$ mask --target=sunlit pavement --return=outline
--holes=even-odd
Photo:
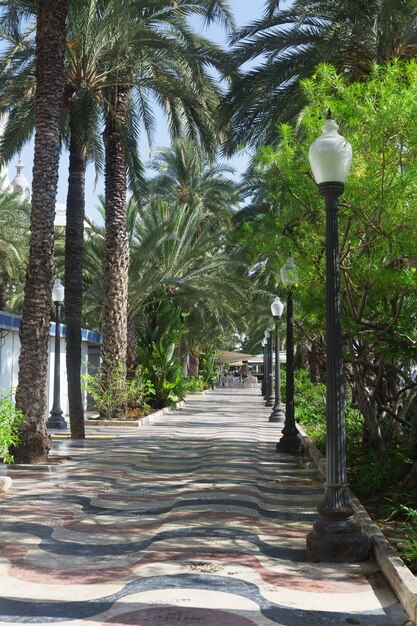
[[[94,429],[84,443],[56,439],[53,454],[67,459],[47,466],[1,469],[13,478],[13,489],[0,497],[0,624],[24,624],[173,626],[182,625],[215,626],[343,626],[403,626],[408,619],[373,561],[356,565],[310,564],[306,559],[305,540],[316,516],[315,507],[322,492],[321,479],[309,461],[274,452],[280,428],[267,420],[270,410],[263,406],[259,389],[225,389],[190,398],[185,407],[144,428]]]

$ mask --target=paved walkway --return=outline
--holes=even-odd
[[[124,430],[122,435],[90,438],[83,442],[59,441],[53,449],[71,457],[64,463],[35,468],[16,468],[9,471],[14,481],[13,490],[0,498],[0,624],[46,624],[108,626],[273,626],[403,626],[408,620],[373,562],[357,565],[312,564],[306,561],[305,538],[315,518],[315,506],[322,493],[321,480],[308,461],[301,461],[273,451],[279,434],[276,424],[267,423],[268,410],[263,407],[258,389],[239,390],[225,389],[190,399],[184,408],[144,428]]]

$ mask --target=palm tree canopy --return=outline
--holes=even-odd
[[[226,146],[226,151],[231,152],[241,143],[247,141],[253,146],[276,142],[278,123],[294,119],[304,104],[303,96],[299,86],[300,79],[311,77],[319,63],[331,63],[353,81],[362,79],[369,74],[373,62],[381,63],[394,57],[409,58],[417,55],[417,0],[296,0],[289,9],[280,9],[279,0],[268,0],[262,18],[241,29],[231,37],[231,43],[235,44],[234,58],[238,66],[258,60],[258,64],[238,78],[224,101],[222,115],[223,121],[231,122],[232,132]]]
[[[155,115],[156,105],[163,109],[172,138],[187,134],[212,154],[217,149],[218,131],[213,118],[223,93],[209,68],[214,68],[220,77],[229,78],[233,73],[233,65],[229,56],[220,47],[194,32],[187,23],[191,15],[202,15],[207,22],[220,21],[232,30],[233,20],[226,0],[179,0],[173,4],[170,0],[126,0],[114,3],[101,0],[71,0],[69,6],[67,48],[66,52],[63,136],[68,143],[68,115],[70,110],[84,149],[99,171],[103,168],[102,113],[112,107],[111,93],[113,88],[122,82],[131,90],[127,127],[123,131],[123,143],[127,159],[131,188],[142,189],[143,167],[136,148],[142,130],[152,146],[156,126]],[[7,3],[0,0],[0,32],[7,44],[0,60],[0,113],[8,112],[8,120],[1,143],[1,160],[7,163],[30,139],[34,130],[35,48],[33,19],[37,3],[20,0]],[[17,17],[21,18],[21,29],[17,28]]]
[[[191,210],[201,207],[206,216],[207,225],[211,228],[215,226],[222,228],[225,223],[229,223],[233,212],[237,207],[239,202],[239,187],[229,176],[234,174],[234,169],[224,163],[210,161],[205,154],[192,140],[182,138],[173,142],[171,147],[158,150],[151,164],[151,168],[156,172],[156,176],[148,181],[148,189],[151,196],[165,201],[169,204],[182,204],[188,206]]]

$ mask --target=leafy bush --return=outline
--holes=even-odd
[[[198,378],[190,378],[186,379],[186,391],[189,393],[196,393],[200,392],[204,390],[205,386],[204,382],[201,376]]]
[[[186,381],[184,377],[179,354],[177,348],[184,330],[184,321],[186,316],[179,308],[174,306],[168,301],[162,301],[152,308],[151,323],[145,324],[139,337],[138,349],[140,362],[143,368],[144,379],[152,386],[154,392],[148,400],[156,409],[166,406],[174,407],[184,396],[186,392]]]
[[[109,362],[101,367],[107,367],[111,374],[107,379],[107,385],[104,386],[100,371],[94,374],[90,373],[86,373],[81,375],[82,386],[94,400],[96,407],[99,411],[101,419],[110,419],[117,408],[124,407],[125,409],[139,407],[143,406],[144,392],[144,383],[139,369],[133,377],[126,379],[125,363],[119,362],[115,363]],[[147,392],[150,393],[148,384]]]
[[[13,463],[13,456],[9,453],[9,449],[13,446],[17,446],[20,440],[19,427],[25,420],[25,418],[22,412],[15,408],[12,399],[12,395],[11,392],[4,396],[0,397],[0,454],[3,458],[3,463]]]
[[[296,419],[303,427],[322,453],[324,454],[326,449],[326,387],[322,384],[313,384],[310,380],[308,372],[304,370],[297,370],[295,374],[295,415]]]
[[[204,387],[214,389],[218,379],[219,374],[218,363],[216,359],[217,354],[213,351],[207,351],[201,355],[200,360],[200,376],[204,383]]]
[[[326,448],[326,385],[320,383],[314,384],[311,382],[308,372],[304,370],[297,370],[295,377],[295,412],[297,421],[303,426],[308,434],[323,454],[325,454]],[[346,444],[348,461],[354,465],[358,457],[362,451],[363,419],[361,413],[356,409],[351,408],[348,401],[345,405]]]
[[[391,504],[391,510],[387,520],[388,521],[394,518],[400,522],[396,524],[396,532],[402,536],[398,539],[394,539],[394,543],[401,553],[401,556],[414,573],[417,571],[417,509],[402,503],[395,503],[396,498],[407,499],[410,494],[403,494],[398,491],[394,500],[390,500]]]
[[[373,496],[377,493],[381,497],[400,483],[403,475],[405,465],[410,462],[406,454],[399,445],[392,442],[384,458],[380,459],[370,446],[364,442],[364,421],[360,411],[351,407],[348,399],[345,405],[346,446],[348,469],[348,477],[358,495],[365,497]],[[305,370],[296,371],[295,384],[295,407],[296,419],[305,429],[307,433],[324,455],[326,451],[326,386],[322,384],[312,384],[308,374]]]
[[[374,450],[369,446],[360,446],[354,456],[354,463],[351,463],[351,478],[359,494],[366,497],[384,493],[400,483],[403,475],[404,467],[408,460],[406,455],[399,445],[392,442],[392,443],[383,459],[380,459]]]

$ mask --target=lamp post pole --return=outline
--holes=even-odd
[[[264,339],[262,340],[263,354],[263,370],[261,388],[261,396],[263,396],[264,397],[266,393],[265,389],[266,381],[266,340]]]
[[[274,403],[273,386],[273,333],[272,328],[268,329],[267,345],[268,357],[267,356],[268,364],[268,370],[267,385],[265,401],[265,407],[273,407]]]
[[[269,422],[283,422],[285,418],[285,413],[281,403],[281,387],[280,364],[280,348],[279,325],[281,316],[283,312],[284,306],[279,297],[276,297],[274,301],[271,305],[271,311],[275,321],[275,339],[274,343],[275,351],[275,392],[273,409],[269,418]]]
[[[63,412],[61,408],[60,399],[60,315],[61,309],[64,299],[64,288],[59,279],[58,278],[55,282],[52,293],[53,300],[56,308],[55,324],[54,377],[53,406],[50,412],[50,416],[47,421],[47,428],[63,430],[67,429],[67,424],[63,416]]]
[[[327,356],[326,379],[326,413],[327,435],[326,450],[327,464],[325,488],[323,498],[317,508],[320,516],[307,538],[307,552],[314,561],[346,562],[358,562],[368,559],[370,555],[369,539],[353,520],[354,509],[347,481],[344,403],[341,310],[339,254],[338,245],[338,198],[343,192],[352,157],[351,145],[337,133],[338,127],[329,110],[328,118],[322,128],[323,134],[310,147],[310,163],[321,195],[325,198],[326,212],[326,346]]]
[[[269,372],[270,368],[269,349],[269,343],[270,333],[267,328],[264,332],[264,342],[265,346],[264,351],[265,357],[264,380],[264,390],[263,394],[264,400],[265,402],[269,396],[269,385],[270,381]]]
[[[294,321],[292,288],[298,283],[298,269],[295,264],[293,258],[289,257],[280,272],[282,281],[287,290],[287,315],[286,338],[286,399],[285,422],[281,438],[277,444],[276,448],[278,452],[295,453],[303,452],[304,448],[301,438],[296,425],[295,418],[294,391],[294,348],[293,325]]]

